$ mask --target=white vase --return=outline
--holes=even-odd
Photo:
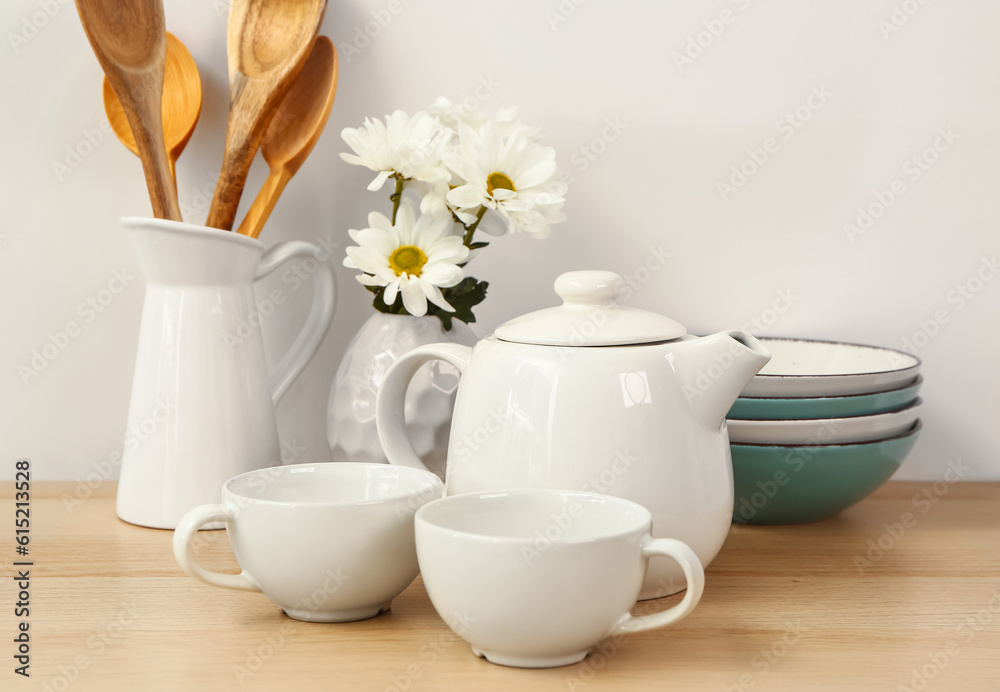
[[[281,463],[274,407],[316,351],[330,323],[334,306],[334,275],[322,249],[302,241],[283,242],[266,251],[259,241],[237,233],[159,219],[126,218],[122,220],[134,245],[146,286],[117,501],[117,515],[125,521],[148,527],[172,529],[191,508],[219,501],[222,486],[231,476]],[[317,262],[312,309],[297,339],[272,371],[268,371],[260,329],[278,302],[286,300],[272,291],[267,300],[254,297],[253,282],[275,271],[284,261],[305,256]]]
[[[386,371],[398,358],[416,347],[432,343],[445,342],[473,345],[478,339],[465,323],[453,319],[451,330],[445,331],[439,318],[431,316],[394,315],[377,312],[368,319],[348,346],[334,379],[328,404],[327,433],[334,461],[387,462],[378,437],[375,419],[376,396]],[[443,477],[455,395],[459,380],[459,372],[447,362],[436,361],[422,368],[412,380],[406,395],[405,412],[408,433],[418,454],[425,460],[429,469]]]

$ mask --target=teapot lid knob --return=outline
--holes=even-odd
[[[667,317],[641,309],[617,304],[619,299],[626,297],[627,285],[622,276],[610,271],[588,270],[567,272],[557,278],[554,285],[555,291],[563,300],[563,305],[543,309],[517,317],[499,326],[495,332],[496,339],[516,343],[558,346],[600,346],[649,344],[675,339],[687,334],[684,326]]]
[[[623,292],[625,283],[622,277],[615,272],[595,270],[565,272],[557,278],[554,283],[555,292],[563,299],[564,305],[573,306],[607,306],[614,305],[617,299]]]

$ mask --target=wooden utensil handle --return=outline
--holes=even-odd
[[[123,104],[128,101],[131,106],[124,109],[135,140],[145,178],[154,217],[182,222],[170,158],[166,151],[163,132],[161,107],[163,71],[158,74],[151,74],[148,79],[139,83],[137,90],[125,89],[128,93],[118,95]]]
[[[236,215],[248,172],[257,148],[251,148],[245,145],[236,150],[232,150],[227,142],[226,152],[220,174],[206,222],[207,226],[224,230],[231,230]]]
[[[182,217],[179,207],[173,173],[168,157],[155,155],[158,147],[154,144],[148,158],[142,157],[143,168],[154,216],[159,218],[177,221],[182,221]],[[159,149],[163,150],[161,142]],[[140,152],[142,147],[140,142]]]
[[[206,222],[207,226],[225,230],[231,230],[236,215],[248,172],[269,124],[276,109],[273,103],[264,103],[253,109],[263,114],[256,129],[233,117],[233,109],[242,113],[239,103],[239,95],[245,94],[246,76],[238,75],[231,78],[231,94],[237,94],[236,98],[231,97],[231,110],[229,122],[227,126],[226,145],[223,163]],[[272,96],[272,100],[279,100]]]
[[[159,219],[169,219],[173,221],[181,221],[181,209],[177,202],[177,193],[169,162],[165,157],[158,157],[151,150],[150,159],[143,157],[143,164],[142,171],[146,178],[146,188],[149,192],[149,200],[153,207],[153,216]],[[141,143],[138,150],[142,151]],[[155,146],[151,149],[155,151]]]
[[[283,190],[292,177],[292,173],[284,168],[271,171],[246,214],[238,229],[239,233],[254,238],[258,238],[276,203],[281,195]]]

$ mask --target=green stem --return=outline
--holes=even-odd
[[[476,220],[469,226],[468,226],[464,235],[463,242],[466,247],[470,247],[474,233],[482,220],[487,210],[486,206],[481,206],[476,215]]]
[[[397,212],[401,202],[401,198],[404,184],[404,177],[398,173],[394,173],[393,177],[396,179],[395,189],[390,198],[392,202],[392,214],[391,223],[395,226],[396,220]]]

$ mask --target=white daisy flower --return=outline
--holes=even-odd
[[[358,245],[347,248],[344,266],[362,271],[357,280],[364,285],[385,287],[383,298],[385,303],[391,306],[400,293],[407,313],[416,316],[426,315],[428,301],[451,313],[455,310],[444,298],[440,289],[453,286],[462,280],[464,272],[458,265],[467,259],[469,251],[460,237],[451,234],[453,222],[447,215],[426,214],[416,217],[410,200],[404,200],[398,209],[395,226],[385,215],[373,211],[369,216],[369,228],[349,231],[351,237]]]
[[[447,97],[439,97],[429,109],[430,114],[437,118],[444,126],[456,131],[461,124],[476,128],[481,127],[487,120],[486,114],[478,108],[478,100],[467,98],[454,104]]]
[[[444,97],[439,97],[428,110],[434,116],[445,126],[456,132],[461,124],[477,129],[483,128],[489,118],[478,106],[478,99],[469,96],[456,104]],[[517,106],[498,109],[493,119],[494,127],[500,136],[506,138],[517,132],[531,141],[540,141],[542,137],[541,127],[527,127],[522,121]]]
[[[364,166],[379,173],[367,189],[379,190],[389,177],[397,173],[404,178],[433,183],[446,182],[450,177],[450,172],[442,165],[441,154],[450,144],[454,133],[435,118],[422,111],[416,113],[411,117],[400,109],[385,117],[386,121],[366,118],[362,128],[345,128],[340,135],[355,153],[340,153],[341,158],[351,164]]]
[[[435,214],[447,216],[452,215],[447,203],[447,195],[450,185],[446,182],[431,184],[414,181],[406,186],[404,196],[410,192],[419,203],[420,214]],[[460,184],[460,180],[454,184]]]
[[[498,133],[502,138],[507,138],[516,133],[522,137],[532,142],[539,142],[542,138],[542,129],[539,127],[528,127],[522,122],[517,105],[498,110],[493,120]]]
[[[550,234],[550,224],[566,219],[561,211],[567,186],[558,180],[554,149],[532,142],[523,130],[515,129],[509,137],[503,138],[490,121],[484,127],[478,130],[463,125],[459,127],[460,142],[453,150],[442,155],[443,162],[465,182],[449,191],[446,198],[463,220],[483,207],[497,212],[500,218],[487,221],[489,214],[480,226],[485,232],[498,235],[508,232],[525,234],[542,239]]]

